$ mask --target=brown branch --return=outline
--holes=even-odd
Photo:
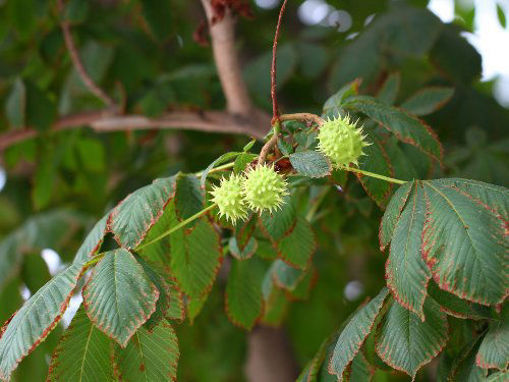
[[[73,64],[76,69],[78,74],[86,87],[92,93],[98,98],[102,100],[105,104],[111,108],[115,108],[115,103],[113,99],[106,94],[94,81],[87,72],[81,60],[77,49],[73,40],[69,21],[66,20],[63,14],[64,8],[63,0],[57,0],[57,7],[60,15],[61,21],[60,25],[63,33],[65,44],[70,55]]]
[[[272,123],[279,120],[279,113],[277,100],[276,89],[276,80],[277,48],[280,28],[282,20],[283,15],[286,8],[287,0],[284,0],[280,10],[277,24],[274,39],[272,53],[271,79],[271,92],[272,104],[273,112]]]
[[[234,22],[234,18],[230,10],[226,9],[224,16],[220,21],[217,21],[210,0],[201,0],[207,17],[215,62],[227,105],[227,111],[233,114],[238,114],[248,117],[252,111],[252,105],[245,82],[243,78],[241,68],[235,47]]]
[[[291,114],[284,114],[280,116],[279,115],[279,120],[282,121],[300,120],[307,121],[311,121],[320,126],[324,123],[324,120],[319,116],[315,114],[309,113],[293,113]]]
[[[251,135],[257,138],[262,138],[264,134],[257,123],[263,117],[255,117],[265,113],[255,110],[253,119],[247,119],[235,116],[227,112],[219,111],[196,112],[178,111],[168,113],[158,118],[149,118],[139,115],[112,116],[106,111],[97,111],[72,115],[64,117],[55,123],[50,131],[54,132],[89,126],[98,133],[120,131],[129,131],[153,129],[177,129],[201,131],[215,133],[227,133]],[[39,134],[37,130],[30,128],[26,128],[22,130],[13,130],[0,134],[0,152],[14,144],[35,137]],[[265,114],[265,121],[268,122],[268,118]]]

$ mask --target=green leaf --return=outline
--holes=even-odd
[[[494,210],[477,198],[482,193],[477,186],[475,196],[455,186],[460,182],[454,179],[438,179],[430,181],[421,181],[424,187],[427,207],[427,217],[423,233],[422,254],[432,273],[434,279],[440,288],[468,300],[486,305],[502,303],[509,290],[509,237],[506,233],[506,221]],[[502,195],[499,189],[491,193],[489,185],[483,191],[492,198],[497,198]]]
[[[401,213],[407,202],[409,196],[414,187],[414,182],[413,181],[402,184],[394,194],[389,203],[382,219],[379,232],[380,249],[383,251],[391,240],[395,228],[400,218]]]
[[[76,146],[84,169],[93,172],[99,172],[104,171],[105,165],[105,157],[104,148],[100,141],[95,139],[87,139],[82,138],[77,142]]]
[[[252,154],[245,153],[239,152],[227,152],[215,160],[201,173],[200,180],[201,187],[205,187],[206,182],[208,175],[211,170],[219,165],[220,165],[240,156],[247,155],[254,155]]]
[[[446,87],[427,87],[417,92],[403,103],[401,107],[413,115],[424,116],[432,113],[443,107],[452,97],[454,93],[454,88]]]
[[[332,167],[329,161],[322,153],[315,151],[302,151],[290,155],[289,158],[292,165],[297,172],[303,175],[314,178],[318,178],[330,175]]]
[[[26,122],[28,126],[33,127],[40,131],[48,130],[51,126],[57,115],[57,105],[48,93],[40,89],[35,85],[27,81],[26,86]]]
[[[219,243],[220,243],[218,234],[210,223],[204,219],[200,219],[191,229],[182,229],[175,232],[170,236],[171,254],[171,258],[170,267],[182,291],[192,297],[198,297],[207,293],[210,289],[214,281],[222,260],[222,255]],[[173,208],[170,209],[172,222],[171,226],[176,225],[178,222]]]
[[[367,86],[373,84],[382,70],[390,70],[390,63],[421,57],[432,47],[442,27],[440,20],[427,9],[407,6],[403,3],[387,12],[379,12],[372,22],[363,29],[362,33],[354,39],[343,49],[331,72],[331,78],[327,81],[333,89],[357,78],[362,78]]]
[[[499,4],[497,4],[497,15],[500,25],[505,29],[507,24],[506,22],[506,18],[505,13],[503,7]]]
[[[26,88],[21,78],[17,78],[12,87],[12,89],[6,100],[5,111],[7,119],[9,123],[12,128],[22,128],[26,126]]]
[[[283,238],[294,227],[296,220],[296,213],[294,200],[290,197],[286,197],[282,206],[281,209],[277,210],[272,213],[265,212],[260,215],[260,225],[262,230],[271,240],[276,242]]]
[[[104,239],[107,229],[107,223],[110,213],[107,213],[102,219],[97,222],[87,236],[78,250],[75,258],[72,264],[83,264],[89,260],[99,249]]]
[[[509,371],[505,371],[501,372],[497,372],[492,374],[487,378],[486,382],[506,382],[509,378]]]
[[[426,321],[422,322],[418,316],[406,309],[396,302],[389,308],[376,341],[376,350],[382,360],[395,369],[403,371],[413,378],[421,367],[429,362],[440,352],[447,342],[448,336],[448,328],[446,315],[440,311],[437,303],[431,299],[427,299],[423,307]]]
[[[165,206],[175,195],[175,181],[173,177],[154,180],[152,184],[143,187],[130,194],[114,209],[110,216],[108,224],[112,232],[116,237],[121,245],[129,249],[137,247],[143,240],[149,229],[155,224],[162,214]]]
[[[169,1],[151,0],[142,0],[142,14],[146,21],[152,33],[157,39],[162,41],[168,38],[172,31],[172,25],[171,12],[172,6]]]
[[[350,97],[358,94],[361,80],[356,80],[344,86],[338,91],[330,97],[328,98],[323,107],[323,115],[331,118],[338,116],[342,110],[343,103]]]
[[[438,68],[440,72],[451,80],[468,84],[481,77],[482,69],[482,59],[479,53],[467,40],[463,35],[464,30],[455,24],[443,25],[442,31],[434,46],[430,52],[430,61]],[[458,66],[458,62],[464,63]]]
[[[316,242],[314,233],[309,222],[302,217],[298,215],[295,225],[289,234],[282,238],[278,243],[278,250],[283,260],[296,267],[302,269],[306,269],[309,265],[312,259],[312,256],[316,249]]]
[[[116,371],[120,380],[133,382],[146,381],[155,382],[176,381],[179,353],[177,336],[173,328],[168,323],[161,323],[151,331],[141,327],[134,335],[128,343],[126,348],[122,349],[117,346],[115,360]]]
[[[270,94],[270,72],[272,57],[272,51],[267,51],[246,65],[243,72],[247,84],[254,97],[261,103],[268,104],[267,96]],[[298,54],[293,44],[282,44],[278,47],[277,58],[277,86],[280,88],[292,75],[295,71],[298,61]]]
[[[88,15],[90,6],[88,2],[84,2],[80,0],[70,0],[66,6],[64,15],[66,20],[72,23],[80,23],[85,21]]]
[[[200,181],[194,174],[185,174],[179,173],[176,178],[175,207],[175,211],[179,219],[184,220],[197,213],[204,208],[204,188],[200,187]]]
[[[156,303],[159,297],[159,291],[149,279],[143,269],[130,252],[124,249],[117,249],[106,253],[103,258],[95,267],[83,290],[84,303],[88,316],[97,327],[124,347],[139,327],[144,324],[156,309]]]
[[[258,247],[257,241],[254,237],[250,237],[246,245],[242,248],[240,248],[237,238],[233,235],[229,240],[229,249],[232,256],[238,260],[245,260],[251,258],[255,254]]]
[[[226,311],[230,321],[237,325],[250,330],[262,314],[262,282],[266,268],[262,260],[256,257],[243,261],[233,260],[226,287]]]
[[[401,80],[401,76],[399,72],[397,72],[389,75],[378,92],[376,98],[385,103],[392,106],[395,102],[399,91]]]
[[[269,275],[273,278],[274,283],[280,287],[289,291],[293,291],[306,274],[301,270],[293,267],[287,264],[283,261],[277,258],[273,263],[269,271]]]
[[[384,302],[388,295],[388,290],[384,287],[379,294],[368,303],[356,312],[342,331],[337,341],[331,358],[328,367],[329,373],[337,375],[338,381],[343,381],[345,372],[359,351],[366,338],[371,331],[374,323],[381,309]]]
[[[396,136],[401,141],[415,146],[431,157],[440,161],[442,160],[442,147],[435,134],[424,122],[408,114],[402,110],[385,104],[369,96],[356,96],[348,99],[348,103],[344,106],[354,111],[361,112],[385,128]]]
[[[55,327],[63,315],[81,272],[81,267],[72,265],[52,279],[27,301],[10,320],[0,330],[0,379],[8,379],[13,370],[17,367],[18,363],[39,345]]]
[[[427,295],[427,286],[431,276],[430,272],[421,256],[422,235],[425,219],[426,208],[423,188],[419,183],[415,183],[406,207],[403,211],[397,223],[392,237],[389,256],[386,265],[385,274],[388,286],[396,300],[404,307],[418,315],[424,321],[423,305]]]
[[[393,172],[391,162],[383,147],[379,141],[372,136],[367,140],[372,142],[372,144],[364,148],[363,152],[367,155],[361,157],[359,161],[359,168],[363,170],[376,173],[382,175],[393,177]],[[393,185],[391,183],[356,173],[356,175],[367,194],[372,199],[382,208],[386,205],[392,190]]]
[[[481,335],[472,341],[463,348],[458,356],[454,360],[448,379],[448,381],[457,381],[480,382],[486,381],[485,375],[485,371],[476,365],[476,355],[483,337]]]
[[[243,172],[246,168],[257,156],[256,154],[248,153],[242,153],[242,154],[238,156],[235,160],[233,169],[236,174]]]
[[[492,314],[489,308],[460,298],[452,294],[442,290],[433,282],[431,282],[428,288],[428,293],[436,302],[440,304],[440,309],[451,316],[464,319],[493,319]]]
[[[53,382],[60,381],[64,382],[85,381],[108,381],[113,379],[113,369],[111,363],[111,340],[94,326],[87,316],[82,306],[78,311],[74,317],[68,329],[66,330],[53,354],[48,377],[46,382]]]
[[[141,264],[145,273],[150,280],[155,286],[159,293],[159,297],[156,304],[156,309],[149,319],[145,322],[144,327],[150,331],[161,322],[165,318],[169,308],[170,308],[171,296],[171,291],[170,287],[166,282],[163,276],[142,259],[137,257],[137,261]]]
[[[507,314],[499,321],[491,322],[490,327],[479,348],[476,358],[476,365],[484,369],[490,369],[507,370],[509,363],[509,315]]]

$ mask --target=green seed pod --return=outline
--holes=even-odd
[[[247,205],[244,199],[243,192],[244,177],[233,173],[228,179],[222,178],[219,186],[215,186],[211,192],[213,198],[213,202],[217,204],[219,209],[219,215],[225,217],[234,224],[239,220],[245,220],[248,214]]]
[[[362,151],[364,147],[370,145],[366,141],[361,127],[357,127],[357,123],[352,121],[348,114],[345,117],[340,117],[336,119],[329,119],[324,122],[320,128],[318,136],[318,149],[329,158],[337,167],[349,165],[351,163],[358,165],[358,158],[365,153]]]
[[[283,199],[288,193],[286,180],[274,170],[274,166],[260,165],[252,169],[247,172],[243,188],[245,199],[250,208],[258,212],[262,212],[264,210],[272,211],[281,207],[283,203]]]

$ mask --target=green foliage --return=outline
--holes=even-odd
[[[509,179],[506,129],[509,113],[491,98],[492,83],[480,83],[481,57],[464,37],[464,30],[472,28],[474,11],[457,4],[457,18],[447,26],[425,8],[427,1],[344,1],[341,6],[352,16],[352,26],[346,34],[325,25],[306,27],[295,16],[300,2],[289,2],[280,36],[277,65],[277,93],[281,112],[307,112],[281,123],[272,133],[260,107],[269,111],[271,49],[277,11],[254,9],[255,22],[237,16],[237,48],[253,106],[247,114],[229,114],[220,110],[232,102],[221,92],[220,69],[209,49],[192,42],[208,38],[200,26],[199,1],[66,1],[61,15],[52,3],[18,0],[0,4],[0,104],[0,148],[8,180],[0,195],[0,317],[7,321],[0,330],[0,380],[157,380],[242,381],[245,360],[252,351],[249,331],[265,325],[283,327],[302,372],[298,381],[379,381],[417,379],[497,381],[507,380],[507,327],[508,261]],[[270,199],[282,200],[281,208],[250,214],[234,224],[221,218],[209,192],[232,173],[242,179],[257,167],[261,146],[276,133],[277,141],[263,161],[284,184]],[[369,143],[355,168],[333,169],[328,159],[317,150],[322,119],[344,118],[348,114],[363,127]],[[174,117],[185,125],[189,115],[208,129],[215,124],[255,125],[263,139],[163,130]],[[93,95],[69,54],[59,21],[69,21],[76,50],[89,77],[120,106],[110,108]],[[64,333],[60,321],[71,296],[83,293],[84,303]],[[39,253],[48,247],[57,251],[66,269],[53,277]],[[148,118],[155,118],[140,132],[132,127]],[[502,7],[497,7],[499,22],[506,24]],[[355,296],[349,293],[351,285],[362,285]],[[257,192],[267,185],[263,179],[255,186]],[[369,302],[358,304],[366,296],[377,296]],[[437,356],[438,368],[427,366]]]
[[[110,380],[113,376],[113,368],[111,364],[111,342],[109,338],[93,325],[86,315],[85,310],[82,308],[77,312],[65,334],[61,339],[53,355],[50,367],[49,376],[49,381],[67,381],[100,380]]]

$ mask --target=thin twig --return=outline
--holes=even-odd
[[[345,166],[340,167],[344,170],[352,172],[375,178],[386,181],[386,182],[398,184],[403,184],[407,182],[407,181],[389,177],[379,174],[367,171],[356,168]]]
[[[105,104],[111,108],[115,108],[115,103],[113,99],[106,94],[94,81],[87,72],[80,58],[76,47],[73,40],[69,21],[66,20],[63,14],[65,8],[62,0],[57,1],[58,10],[60,14],[61,23],[60,23],[64,38],[65,44],[69,53],[74,66],[84,84],[93,95],[102,100]]]
[[[320,126],[324,123],[324,121],[320,116],[310,113],[295,113],[291,114],[284,114],[280,116],[279,115],[279,120],[282,121],[300,120],[307,121],[311,121]]]
[[[263,165],[265,162],[267,156],[271,149],[277,144],[279,136],[280,130],[280,125],[279,121],[275,121],[274,125],[273,126],[273,134],[271,138],[266,142],[260,151],[260,153],[258,157],[258,161],[257,165]]]
[[[273,112],[272,123],[279,120],[279,113],[277,100],[276,89],[276,78],[277,48],[279,33],[283,15],[286,8],[287,0],[284,0],[280,10],[277,24],[274,38],[272,54],[271,79],[271,92],[272,104]]]

